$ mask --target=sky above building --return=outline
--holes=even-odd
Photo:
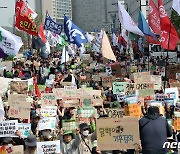
[[[15,0],[0,0],[0,7],[8,7],[6,8],[0,8],[0,26],[14,27],[13,26],[13,17],[15,13]],[[29,4],[29,5],[33,10],[35,7],[35,5],[34,0],[27,0]]]

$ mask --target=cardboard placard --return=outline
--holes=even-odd
[[[122,118],[123,116],[124,114],[125,116],[125,110],[123,109],[109,108],[104,109],[106,110],[108,117],[113,118]]]
[[[79,100],[75,98],[63,98],[64,107],[73,107],[77,108],[79,105]]]
[[[138,90],[139,94],[139,96],[149,96],[154,95],[154,83],[148,82],[144,83],[137,83],[136,86],[136,90]]]
[[[24,149],[23,145],[13,146],[9,145],[11,146],[8,145],[6,146],[0,146],[0,153],[3,154],[24,154]]]
[[[62,127],[63,131],[72,131],[76,129],[77,127],[76,119],[72,119],[74,120],[62,120]]]
[[[128,83],[124,82],[113,82],[113,94],[120,94],[121,92],[125,92],[126,84]]]
[[[139,72],[137,73],[133,73],[134,78],[134,82],[136,83],[149,82],[151,81],[151,77],[150,72]]]
[[[10,137],[15,136],[15,134],[18,129],[18,121],[16,120],[11,120],[7,121],[2,121],[0,124],[0,137]]]
[[[37,142],[37,154],[60,154],[61,153],[60,148],[60,141],[58,140],[56,141],[51,141],[41,142]]]
[[[53,88],[53,90],[52,90],[56,97],[56,99],[62,99],[64,96],[64,88]]]
[[[42,108],[41,106],[41,111],[40,112],[43,117],[52,117],[57,115],[57,106],[43,106]]]
[[[124,118],[112,119],[98,119],[97,122],[97,138],[98,148],[101,150],[111,150],[130,149],[136,149],[138,146],[140,142],[139,135],[139,127],[138,118],[132,117],[122,117]]]
[[[39,121],[38,126],[38,130],[40,130],[49,129],[54,130],[56,125],[56,117],[45,117]]]
[[[56,98],[55,94],[51,93],[42,93],[41,96],[41,106],[55,106],[56,104]]]
[[[10,90],[12,93],[23,94],[27,94],[28,90],[28,81],[11,81],[10,84]]]
[[[151,82],[155,83],[154,84],[154,90],[161,90],[162,86],[162,77],[157,75],[151,75]]]
[[[10,95],[9,101],[8,102],[10,106],[9,113],[9,117],[17,118],[28,119],[30,118],[30,114],[31,104],[28,102],[26,102],[26,95]],[[12,98],[17,98],[15,99]]]

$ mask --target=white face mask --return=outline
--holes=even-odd
[[[50,134],[49,131],[43,131],[42,133],[43,137],[49,137]]]
[[[84,130],[82,134],[86,137],[89,135],[89,130],[85,130],[85,132]]]

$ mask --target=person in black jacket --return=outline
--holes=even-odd
[[[148,108],[148,110],[147,115],[140,119],[139,124],[140,136],[142,148],[142,154],[165,154],[167,153],[167,149],[163,149],[163,145],[166,141],[167,143],[167,137],[171,137],[172,135],[172,131],[170,127],[165,118],[160,115],[159,112],[159,108],[154,106],[152,106]]]

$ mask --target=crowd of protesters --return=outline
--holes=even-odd
[[[101,151],[98,147],[96,129],[96,118],[108,117],[104,108],[124,108],[127,104],[124,102],[118,102],[117,96],[113,94],[112,87],[107,87],[103,86],[102,81],[93,81],[92,76],[94,73],[106,72],[106,66],[103,62],[101,55],[97,55],[93,53],[90,53],[92,59],[91,63],[94,63],[94,68],[90,70],[86,62],[84,62],[78,54],[71,58],[66,62],[62,64],[61,61],[61,50],[50,54],[47,59],[42,59],[39,55],[35,53],[25,58],[20,59],[16,58],[13,59],[13,63],[12,70],[4,70],[2,76],[6,78],[19,78],[22,80],[26,80],[36,76],[38,84],[46,86],[44,93],[51,93],[53,88],[62,88],[62,82],[71,82],[74,87],[81,88],[85,83],[87,87],[91,87],[95,90],[101,90],[104,103],[101,107],[96,107],[97,111],[97,117],[90,117],[90,126],[86,123],[81,123],[75,132],[71,131],[62,131],[62,120],[71,119],[75,118],[75,108],[71,107],[69,108],[65,108],[61,100],[57,100],[57,119],[58,123],[55,130],[46,129],[39,131],[37,127],[39,121],[42,117],[37,111],[41,106],[39,102],[40,100],[33,91],[29,91],[28,95],[32,98],[30,115],[31,123],[31,131],[29,136],[24,140],[18,130],[16,134],[19,138],[9,137],[4,137],[0,138],[0,142],[1,146],[10,144],[15,145],[24,145],[25,154],[32,154],[36,153],[36,143],[39,141],[49,141],[60,140],[60,149],[62,154],[91,154],[111,153],[115,154],[120,153],[130,154],[132,153],[155,154],[164,154],[168,152],[168,149],[163,149],[163,145],[167,140],[168,136],[172,138],[168,140],[176,141],[180,141],[180,136],[177,131],[170,127],[166,120],[167,119],[173,118],[174,107],[168,105],[164,106],[165,110],[165,116],[162,116],[159,111],[158,107],[151,107],[147,103],[142,109],[142,117],[139,122],[139,126],[141,143],[137,149],[106,151]],[[7,103],[9,92],[8,92],[3,95],[2,99],[4,103],[4,112],[5,110],[4,120],[14,119],[8,116],[9,104]],[[127,68],[129,57],[119,53],[118,57],[118,61],[122,63],[125,62],[125,65],[120,68]],[[87,72],[91,74],[89,82],[83,82],[80,80]],[[134,82],[128,77],[132,74],[126,72],[125,77],[120,81]],[[148,70],[143,62],[138,68],[140,73]],[[178,149],[176,148],[170,150],[174,153],[178,153]],[[53,81],[51,85],[46,82],[48,79]],[[27,122],[22,119],[18,119],[19,122]],[[110,76],[115,76],[114,72],[112,71]],[[153,74],[158,74],[154,70]],[[157,91],[162,93],[162,91]]]

